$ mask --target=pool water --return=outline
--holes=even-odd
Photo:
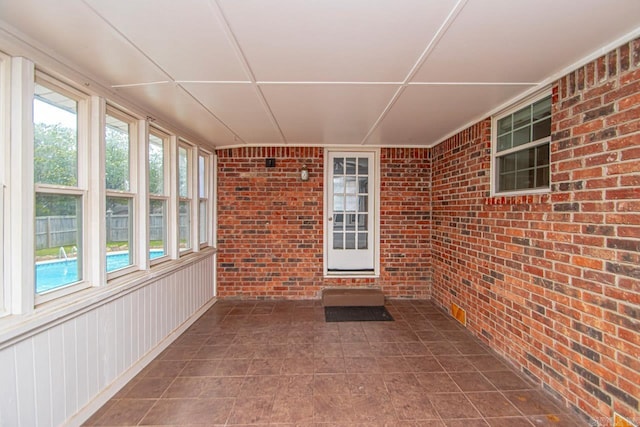
[[[77,258],[70,258],[66,260],[46,261],[47,262],[36,263],[36,292],[40,293],[48,291],[64,285],[70,284],[78,281],[78,277]],[[108,254],[106,258],[106,265],[107,273],[127,266],[130,264],[128,252],[118,252],[120,253]],[[161,249],[150,251],[150,259],[154,259],[164,255],[164,251]]]

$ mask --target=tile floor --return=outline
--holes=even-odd
[[[221,300],[86,422],[87,426],[124,425],[177,425],[237,426],[244,425],[320,426],[437,426],[441,427],[510,426],[575,426],[586,425],[561,408],[543,392],[501,361],[457,323],[428,301],[389,301],[387,305],[396,322],[325,323],[323,310],[318,301],[246,302]]]

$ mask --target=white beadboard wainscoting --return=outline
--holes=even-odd
[[[0,426],[52,426],[81,424],[121,388],[215,302],[215,255],[212,250],[207,253],[194,254],[190,261],[174,261],[175,268],[159,274],[148,275],[134,284],[122,285],[120,290],[75,310],[67,310],[60,317],[37,323],[36,327],[22,331],[10,340],[0,340]]]

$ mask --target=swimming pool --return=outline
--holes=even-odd
[[[78,277],[77,258],[70,258],[66,260],[59,260],[36,263],[36,292],[41,293],[78,281]],[[106,265],[107,272],[113,271],[129,265],[129,256],[128,252],[117,252],[119,253],[108,254],[106,258]],[[150,259],[154,259],[164,255],[163,249],[150,250]]]

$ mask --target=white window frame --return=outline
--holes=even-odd
[[[326,278],[375,278],[380,276],[380,189],[381,185],[380,170],[380,148],[369,149],[344,147],[346,148],[325,148],[324,155],[323,216],[323,237],[324,241],[323,250],[323,276]],[[374,247],[374,251],[373,255],[374,267],[373,271],[335,271],[329,270],[328,249],[329,242],[330,225],[329,219],[331,215],[328,210],[329,202],[329,186],[334,184],[328,180],[334,175],[330,172],[332,167],[329,160],[330,152],[352,153],[356,156],[364,153],[369,154],[373,154],[374,163],[373,167],[374,173],[374,181],[369,184],[374,186],[373,191],[369,194],[374,195],[372,217],[373,215],[373,230],[375,234],[373,241]]]
[[[70,285],[41,294],[37,294],[34,287],[35,301],[36,305],[44,303],[92,286],[88,280],[87,241],[87,234],[89,217],[88,198],[89,148],[88,149],[90,110],[90,96],[36,69],[35,76],[35,83],[49,88],[61,94],[77,101],[78,105],[77,118],[78,133],[77,162],[77,187],[71,187],[34,183],[34,198],[36,193],[80,196],[82,209],[81,228],[82,232],[80,237],[81,247],[78,252],[78,256],[81,260],[82,280]],[[31,263],[34,267],[34,286],[35,284],[35,246]],[[31,100],[34,97],[32,85]],[[34,163],[33,152],[30,161]],[[35,240],[35,233],[33,239]]]
[[[149,213],[152,200],[157,200],[164,201],[165,205],[165,239],[164,246],[165,254],[159,258],[149,259],[149,265],[153,265],[169,260],[171,253],[171,247],[173,240],[171,234],[173,217],[171,214],[171,173],[170,169],[171,161],[171,142],[169,134],[155,127],[150,127],[149,129],[146,147],[147,153],[147,167],[148,169],[149,149],[149,140],[152,135],[162,140],[163,146],[163,194],[153,194],[149,191],[149,187],[147,184],[147,194],[149,201]],[[150,250],[150,222],[148,214],[147,216],[147,230],[146,239],[148,243],[148,247]],[[150,257],[149,252],[146,257]]]
[[[140,212],[138,200],[138,149],[139,145],[138,138],[138,123],[136,118],[124,112],[111,104],[107,104],[105,116],[110,116],[127,123],[129,127],[129,191],[107,189],[105,185],[105,200],[109,197],[130,199],[133,212],[129,219],[131,229],[130,234],[129,250],[132,258],[132,264],[123,268],[109,272],[107,272],[107,281],[138,270],[140,261],[138,255],[139,249],[136,245],[136,237],[138,234],[138,225],[140,222]],[[105,165],[106,171],[106,153],[102,160]],[[105,235],[105,248],[109,237]],[[106,122],[105,127],[102,131],[106,133]],[[105,269],[106,267],[106,257],[105,259]]]
[[[200,249],[211,246],[211,230],[212,226],[211,203],[211,197],[212,181],[211,177],[212,173],[212,154],[206,150],[198,149],[198,186],[197,190],[198,208],[198,215],[197,213],[198,223],[197,227],[198,233],[198,245]],[[200,184],[199,180],[200,174],[200,160],[201,156],[204,160],[204,197],[200,197]],[[206,228],[205,231],[205,238],[202,242],[200,238],[200,227],[202,226],[201,221],[203,221]],[[205,217],[204,219],[200,217],[200,204],[204,202],[206,207]]]
[[[6,216],[5,207],[5,188],[8,176],[10,163],[8,161],[7,150],[10,133],[9,124],[10,122],[8,117],[10,97],[9,76],[10,57],[0,51],[0,168],[0,254],[0,317],[8,313],[10,308],[7,305],[5,296],[9,293],[5,286],[9,281],[5,281],[5,268],[4,247],[6,242],[4,229]]]
[[[497,124],[500,119],[512,114],[521,109],[551,95],[551,89],[547,88],[531,95],[493,116],[491,124],[491,166],[490,170],[491,180],[491,196],[514,196],[550,193],[551,180],[549,175],[549,187],[535,188],[507,191],[498,191],[499,185],[499,171],[498,162],[500,157],[510,154],[546,144],[550,145],[551,140],[551,136],[543,138],[505,150],[498,152],[497,129]],[[551,160],[549,163],[549,170],[551,167]]]
[[[184,140],[179,139],[176,151],[176,173],[178,190],[176,194],[177,204],[177,215],[175,219],[177,235],[176,240],[179,256],[183,256],[190,253],[197,251],[197,231],[194,227],[197,226],[197,213],[195,209],[197,198],[193,196],[194,192],[194,182],[197,178],[194,173],[197,168],[197,156],[194,155],[195,147]],[[190,241],[187,248],[180,248],[180,214],[179,207],[181,203],[186,203],[189,207],[189,226],[188,233]],[[180,183],[180,148],[185,149],[187,154],[187,174],[186,178],[187,188],[187,196],[181,196],[179,187]]]

